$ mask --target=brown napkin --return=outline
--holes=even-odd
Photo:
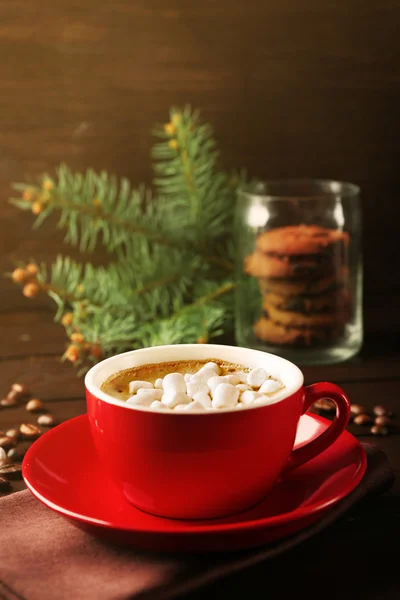
[[[368,459],[367,471],[361,483],[350,495],[333,508],[319,521],[308,528],[290,537],[261,548],[232,553],[218,554],[209,554],[201,556],[156,554],[128,549],[106,544],[79,529],[41,504],[27,491],[14,494],[0,500],[0,600],[59,600],[64,599],[91,600],[125,600],[129,599],[164,600],[187,593],[215,580],[276,556],[294,547],[325,529],[365,496],[384,491],[392,485],[394,478],[388,459],[384,453],[371,446],[364,444]]]

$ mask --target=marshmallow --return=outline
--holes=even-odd
[[[155,410],[168,410],[168,407],[160,401],[158,400],[155,401],[154,400],[150,406],[150,408],[151,408]]]
[[[228,374],[230,375],[226,375],[225,378],[226,382],[231,384],[235,386],[239,384],[240,384],[241,380],[239,376],[234,374]]]
[[[215,388],[220,384],[225,382],[226,384],[225,378],[222,376],[212,376],[208,381],[208,387],[210,391],[212,396],[213,396]]]
[[[170,373],[165,376],[163,380],[163,386],[164,392],[186,393],[186,383],[182,374],[178,373]]]
[[[247,372],[237,372],[236,374],[239,378],[241,383],[246,384],[247,384],[247,380],[248,374]]]
[[[244,391],[242,395],[241,396],[241,402],[246,405],[248,405],[253,404],[255,400],[259,398],[264,396],[264,395],[258,392],[250,391]]]
[[[146,381],[131,381],[129,384],[129,393],[133,395],[134,394],[136,393],[138,389],[144,389],[144,388],[148,389],[152,389],[154,387],[153,386],[150,382]]]
[[[180,404],[187,404],[191,402],[191,398],[184,392],[176,392],[171,390],[163,394],[162,399],[163,404],[170,408],[173,408]]]
[[[173,410],[177,412],[181,412],[186,410],[189,405],[190,407],[191,402],[187,404],[182,403],[175,406],[174,406]]]
[[[213,362],[208,362],[200,368],[197,374],[202,374],[209,371],[213,371],[217,376],[219,374],[220,370],[219,366],[217,364]]]
[[[235,386],[239,391],[241,393],[248,390],[252,391],[251,390],[251,389],[247,384],[241,383]]]
[[[160,389],[153,389],[139,388],[141,389],[137,390],[137,395],[146,395],[150,397],[154,400],[161,400],[161,399],[163,395],[163,391]]]
[[[153,403],[154,399],[150,396],[144,395],[146,394],[143,394],[139,395],[134,395],[127,399],[126,403],[131,405],[146,406],[148,407]]]
[[[203,371],[203,373],[197,373],[190,376],[189,382],[199,382],[199,381],[207,383],[209,379],[216,376],[216,375],[215,371],[209,370],[207,371]]]
[[[195,401],[185,405],[185,406],[183,410],[188,411],[200,412],[204,412],[206,409],[206,407],[199,401]]]
[[[254,404],[257,405],[266,405],[271,402],[271,399],[266,395],[261,395],[261,396],[255,399]]]
[[[261,387],[263,383],[267,380],[269,376],[267,372],[262,368],[254,368],[256,369],[252,369],[248,374],[247,379],[247,384],[253,388],[257,388]]]
[[[283,387],[282,383],[273,379],[269,379],[263,383],[259,390],[259,392],[266,394],[272,394],[274,393]]]
[[[194,377],[192,380],[187,383],[187,393],[190,397],[194,397],[195,395],[199,393],[203,393],[208,394],[208,388],[207,381],[203,379],[199,378],[194,379]]]
[[[215,408],[228,408],[236,406],[238,401],[239,395],[239,391],[231,384],[225,382],[221,383],[215,387],[213,395],[212,406]]]
[[[194,402],[200,402],[206,408],[210,408],[212,405],[211,400],[208,394],[209,393],[200,392],[196,393],[193,397]]]
[[[243,409],[254,405],[259,406],[270,404],[274,402],[272,395],[285,386],[280,380],[271,376],[262,368],[255,368],[248,372],[237,371],[223,376],[218,374],[222,371],[214,361],[204,364],[196,373],[169,373],[163,378],[156,379],[154,385],[147,381],[130,381],[129,386],[129,391],[132,395],[126,400],[127,404],[148,407],[155,411],[168,411],[172,409],[177,412],[194,412],[217,411],[223,409]],[[0,460],[3,453],[0,447]]]

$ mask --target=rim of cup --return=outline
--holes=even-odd
[[[92,367],[87,373],[84,380],[85,386],[89,393],[104,402],[130,410],[145,412],[161,415],[188,416],[208,416],[228,413],[245,412],[274,404],[289,397],[301,388],[304,382],[304,375],[297,366],[282,357],[262,351],[234,346],[211,344],[177,344],[151,347],[133,350],[118,354],[103,360]],[[210,361],[216,359],[240,365],[246,368],[253,368],[262,367],[274,377],[282,381],[285,387],[277,391],[267,404],[261,404],[247,407],[240,412],[234,407],[203,412],[187,411],[183,412],[171,410],[165,411],[158,411],[144,406],[128,404],[123,400],[117,399],[101,390],[102,384],[112,375],[124,370],[144,365],[160,364],[175,361],[206,360]]]

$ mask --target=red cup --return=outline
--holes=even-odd
[[[319,383],[305,387],[302,371],[291,362],[271,354],[255,350],[231,346],[194,344],[164,346],[135,350],[106,359],[90,369],[85,378],[86,398],[91,431],[97,452],[109,475],[117,484],[127,500],[141,510],[160,516],[184,519],[201,519],[227,516],[247,509],[261,501],[278,479],[287,471],[307,462],[328,448],[344,430],[349,419],[350,409],[348,398],[341,388],[331,383]],[[274,395],[274,403],[242,409],[226,409],[201,413],[165,411],[157,412],[145,407],[128,405],[102,391],[100,387],[109,376],[119,371],[141,365],[191,359],[198,360],[219,359],[252,368],[261,367],[284,382],[285,387]],[[317,438],[297,449],[293,450],[299,418],[320,398],[330,398],[336,403],[336,416],[329,428]]]

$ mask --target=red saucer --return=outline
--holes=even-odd
[[[366,456],[359,442],[347,431],[327,450],[313,460],[292,472],[275,486],[271,492],[260,504],[235,516],[212,520],[186,521],[160,518],[143,512],[129,504],[104,472],[97,459],[89,430],[88,417],[84,415],[65,422],[44,435],[30,447],[23,462],[23,476],[28,487],[34,495],[46,505],[75,523],[101,537],[156,551],[221,551],[258,546],[292,534],[316,521],[332,506],[352,491],[360,481],[366,469]],[[295,445],[300,446],[328,427],[330,421],[311,414],[301,417]]]

